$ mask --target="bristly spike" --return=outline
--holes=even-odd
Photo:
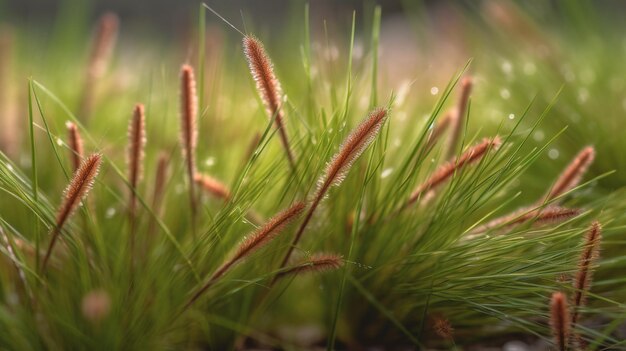
[[[226,201],[230,198],[230,191],[227,186],[218,180],[208,175],[204,174],[196,173],[194,177],[194,180],[202,189],[216,197],[222,199]]]
[[[137,196],[136,195],[138,184],[143,176],[143,166],[144,152],[146,141],[144,105],[140,104],[136,104],[134,108],[132,117],[129,123],[128,130],[127,162],[128,172],[128,180],[130,184],[129,203],[128,211],[129,215],[130,231],[130,256],[131,268],[133,263],[135,240]]]
[[[425,148],[424,146],[425,153],[428,153],[435,145],[450,126],[452,124],[454,117],[454,111],[447,111],[437,122],[428,136]]]
[[[403,209],[408,207],[416,202],[426,192],[434,189],[442,184],[467,165],[479,161],[491,150],[496,150],[501,144],[501,139],[497,136],[491,139],[485,139],[480,143],[471,147],[455,160],[447,163],[441,166],[424,182],[417,187],[412,193],[402,208]]]
[[[304,210],[306,206],[304,202],[296,202],[291,206],[273,217],[264,225],[245,238],[235,252],[235,254],[216,270],[206,283],[192,296],[183,309],[184,311],[191,305],[211,286],[230,269],[236,264],[250,256],[254,252],[262,248],[281,233],[287,225],[295,220]]]
[[[581,150],[559,177],[543,199],[546,202],[550,201],[568,192],[577,186],[589,167],[592,163],[595,157],[595,150],[591,145]]]
[[[48,248],[42,263],[42,272],[45,271],[46,266],[58,237],[61,232],[64,225],[74,212],[81,202],[85,198],[92,187],[99,170],[101,162],[101,154],[93,154],[85,160],[74,174],[64,193],[63,199],[56,217],[55,225],[50,234],[51,238]]]
[[[455,114],[455,118],[453,118],[452,129],[450,136],[448,154],[448,158],[453,158],[456,154],[457,148],[461,138],[468,106],[469,99],[473,85],[473,81],[472,77],[468,76],[462,79],[461,84],[461,91],[458,103],[457,104]]]
[[[532,221],[536,224],[541,224],[558,222],[562,222],[575,217],[582,213],[582,209],[571,208],[567,208],[556,206],[550,206],[545,208],[532,208],[526,207],[515,211],[507,215],[494,219],[483,225],[472,230],[472,234],[481,233],[496,228],[506,229]]]
[[[339,185],[342,181],[354,162],[372,142],[378,134],[387,118],[389,111],[383,108],[377,108],[370,112],[367,118],[356,127],[345,140],[339,150],[334,156],[319,181],[319,185],[303,221],[300,226],[289,248],[280,265],[280,269],[284,268],[289,260],[293,251],[312,217],[316,209],[325,196],[328,190],[333,186]],[[273,282],[277,281],[276,275]]]
[[[274,118],[277,129],[291,167],[295,170],[295,159],[290,145],[285,126],[285,115],[282,106],[283,95],[280,83],[274,72],[273,63],[266,52],[262,43],[256,38],[247,34],[243,39],[244,53],[246,57],[250,71],[256,83],[257,90],[265,106],[267,114],[270,118]]]
[[[559,351],[565,351],[567,347],[569,335],[570,325],[569,315],[566,294],[559,292],[555,292],[552,296],[550,305],[551,309],[551,316],[550,323],[555,342]]]
[[[574,282],[574,295],[572,300],[573,310],[571,321],[572,325],[578,323],[580,308],[585,305],[586,296],[591,286],[593,272],[595,264],[599,256],[602,228],[599,222],[594,221],[591,225],[586,234],[584,240],[584,247],[578,262],[578,270]]]
[[[74,172],[79,168],[83,158],[84,158],[84,150],[83,141],[79,131],[76,125],[71,122],[67,122],[66,125],[68,132],[69,145],[70,149],[73,169]]]
[[[181,142],[183,158],[185,162],[188,180],[190,204],[192,216],[192,222],[195,217],[196,209],[196,203],[194,187],[194,176],[196,172],[195,156],[195,152],[197,141],[197,105],[196,86],[193,69],[190,65],[184,64],[181,69],[180,106],[181,104]]]
[[[294,265],[288,268],[277,275],[277,280],[289,276],[294,276],[303,273],[317,273],[331,270],[335,270],[343,266],[344,262],[343,258],[339,255],[333,254],[319,253],[321,254],[315,254],[305,260]]]

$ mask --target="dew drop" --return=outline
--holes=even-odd
[[[545,133],[543,131],[539,130],[533,134],[533,136],[534,140],[539,142],[544,140],[545,136]]]
[[[116,209],[114,207],[110,207],[106,210],[105,217],[108,219],[112,218],[116,213]]]
[[[553,159],[557,159],[559,156],[559,151],[557,149],[553,148],[549,150],[548,154],[549,158]]]
[[[205,166],[208,167],[213,167],[211,166],[215,165],[215,158],[213,157],[208,157],[205,161]]]
[[[434,86],[432,87],[431,87],[430,91],[431,95],[435,95],[438,94],[439,90],[438,87]]]
[[[501,66],[502,71],[506,74],[511,74],[512,72],[513,67],[510,61],[504,61]]]
[[[61,139],[57,137],[56,140],[56,142],[58,146],[62,146],[63,144],[63,143],[62,139]]]
[[[509,90],[505,88],[504,88],[500,90],[500,95],[504,100],[509,99],[511,95]]]
[[[508,115],[508,117],[511,121],[512,120],[515,118],[515,114],[512,113]]]
[[[384,170],[381,173],[381,179],[383,179],[389,176],[393,171],[393,169],[392,168],[388,168]]]

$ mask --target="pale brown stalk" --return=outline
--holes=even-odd
[[[455,114],[452,120],[452,130],[450,135],[448,153],[448,158],[453,158],[456,154],[458,145],[461,138],[470,95],[473,84],[473,79],[469,76],[463,78],[461,82],[461,91],[457,105],[455,110]]]
[[[84,150],[83,141],[79,131],[76,125],[69,121],[66,125],[68,132],[68,138],[71,155],[73,170],[74,172],[79,168],[83,158],[84,158]]]
[[[557,206],[551,206],[544,208],[522,208],[507,215],[495,219],[487,223],[472,230],[472,233],[481,233],[496,228],[506,229],[532,221],[536,224],[541,224],[559,222],[565,221],[579,215],[582,211],[578,209],[565,208]]]
[[[119,25],[119,19],[116,14],[109,12],[102,15],[99,20],[92,40],[90,54],[86,72],[80,111],[81,115],[86,118],[91,114],[93,106],[94,92],[95,84],[104,74],[109,63],[111,54],[115,45],[117,37]]]
[[[545,196],[543,202],[547,202],[556,198],[566,193],[577,186],[591,164],[595,157],[595,149],[590,146],[583,148],[579,153],[565,169]]]
[[[555,292],[552,296],[550,305],[551,309],[551,316],[550,323],[555,342],[559,351],[566,351],[570,328],[569,313],[568,309],[567,298],[565,294],[561,292]]]
[[[572,326],[579,322],[578,321],[580,309],[585,303],[586,297],[591,285],[594,267],[599,255],[602,228],[599,222],[594,221],[591,225],[586,234],[584,240],[584,247],[578,263],[578,270],[574,282],[574,295],[572,301],[573,312],[571,318]]]
[[[204,174],[196,173],[194,177],[194,181],[205,191],[210,194],[216,197],[225,201],[230,198],[230,191],[227,186],[218,180],[208,175]]]
[[[132,117],[129,123],[128,130],[128,137],[129,141],[127,149],[128,180],[130,185],[129,202],[129,221],[131,229],[130,232],[130,247],[131,267],[134,255],[136,218],[137,196],[137,187],[143,176],[143,169],[144,151],[146,142],[145,117],[144,106],[141,104],[136,104],[134,108]]]
[[[56,217],[55,225],[51,231],[51,240],[44,258],[42,262],[42,272],[45,271],[46,266],[58,237],[61,232],[64,225],[74,212],[81,202],[85,198],[92,187],[99,170],[101,162],[101,154],[93,154],[85,160],[74,174],[70,182],[64,192],[64,195]]]
[[[303,273],[316,273],[323,272],[340,268],[344,262],[342,257],[338,255],[322,253],[320,254],[315,254],[305,260],[294,265],[281,272],[277,276],[277,280],[288,276],[294,276]]]
[[[183,310],[187,309],[193,303],[211,286],[230,269],[236,264],[250,256],[254,252],[262,248],[281,233],[287,225],[296,219],[304,210],[306,206],[303,202],[298,202],[270,219],[267,223],[245,238],[239,246],[232,257],[216,270],[209,279],[190,299],[184,307]]]
[[[273,64],[266,52],[262,43],[256,38],[247,34],[243,40],[244,52],[252,75],[255,81],[258,92],[265,106],[267,114],[270,118],[274,118],[277,129],[291,167],[295,170],[295,158],[292,152],[285,127],[285,116],[282,108],[282,101],[283,95],[280,83],[274,73]]]
[[[480,143],[471,147],[455,160],[447,163],[441,166],[424,182],[417,187],[412,193],[403,207],[403,209],[408,207],[416,202],[425,193],[436,188],[441,185],[464,167],[480,160],[491,150],[497,149],[501,144],[501,139],[497,136],[491,139],[485,139]]]
[[[181,85],[180,89],[181,109],[181,140],[182,152],[185,163],[188,176],[189,195],[192,218],[192,222],[195,221],[196,205],[196,201],[194,187],[194,176],[196,172],[195,156],[195,152],[197,141],[197,105],[196,86],[193,68],[189,65],[184,64],[181,69]]]
[[[333,157],[324,174],[319,180],[317,190],[311,202],[308,210],[287,252],[280,265],[280,269],[284,268],[289,260],[293,251],[312,217],[316,209],[325,196],[328,190],[333,186],[339,185],[343,180],[354,162],[371,143],[378,134],[384,123],[388,115],[388,110],[382,108],[378,108],[369,113],[368,117],[358,126],[357,126],[345,140],[338,153]],[[275,283],[277,277],[273,280]]]

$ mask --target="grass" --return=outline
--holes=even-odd
[[[15,145],[0,154],[0,349],[241,349],[265,346],[293,350],[314,348],[357,349],[373,346],[454,349],[502,345],[516,339],[539,347],[556,346],[551,328],[551,299],[559,295],[559,315],[576,315],[576,324],[553,323],[580,337],[592,349],[623,349],[626,289],[624,249],[626,225],[620,130],[623,48],[615,56],[601,50],[622,40],[610,29],[619,28],[602,9],[561,2],[561,12],[510,3],[460,4],[445,10],[460,21],[469,48],[445,47],[456,42],[419,19],[430,18],[420,5],[406,3],[405,12],[424,55],[423,62],[437,62],[431,69],[404,67],[398,79],[393,69],[416,52],[391,47],[381,7],[357,9],[347,22],[315,23],[309,17],[314,5],[297,6],[299,24],[283,41],[264,32],[260,18],[246,18],[246,35],[255,35],[274,72],[249,72],[241,35],[198,4],[197,27],[189,32],[186,43],[162,41],[120,28],[119,39],[102,75],[89,74],[91,38],[81,12],[71,22],[59,15],[50,44],[38,33],[16,26],[12,61],[13,78],[0,91],[24,97],[13,102],[22,122],[15,130]],[[89,193],[60,226],[56,217],[64,189],[73,177],[75,154],[66,133],[69,120],[83,136],[85,155],[102,154],[100,170]],[[587,144],[595,146],[595,162],[569,182],[556,181],[570,162]],[[596,220],[603,226],[599,260],[580,262],[589,226]],[[138,102],[144,105],[146,144],[127,139],[127,130]],[[59,236],[45,271],[41,268],[52,233]],[[433,133],[446,117],[458,125],[454,132]],[[562,294],[587,298],[586,305],[568,300],[569,310],[563,313]],[[197,99],[188,74],[181,90],[180,71],[196,71]],[[523,207],[507,224],[483,226]],[[591,284],[577,282],[581,266],[594,275]],[[469,100],[461,92],[468,76],[474,83]],[[198,134],[197,143],[179,137],[182,117],[185,135]],[[82,89],[85,78],[93,83],[88,94]],[[549,215],[566,208],[570,216]],[[576,339],[563,347],[574,350]],[[268,89],[279,80],[282,89]]]

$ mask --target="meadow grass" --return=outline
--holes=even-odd
[[[2,123],[14,112],[19,120],[0,156],[0,349],[241,349],[265,346],[292,350],[317,348],[358,350],[368,347],[462,349],[522,340],[538,347],[624,349],[626,241],[623,141],[619,136],[625,83],[619,76],[624,47],[614,56],[596,50],[621,40],[604,26],[592,16],[602,16],[601,9],[559,2],[565,9],[558,25],[545,21],[556,13],[506,2],[451,6],[448,10],[467,29],[461,39],[477,41],[473,49],[445,51],[446,36],[430,27],[425,9],[408,0],[404,7],[425,58],[442,63],[421,76],[407,67],[400,79],[388,67],[401,61],[386,44],[381,7],[370,7],[333,27],[310,21],[310,5],[296,4],[299,25],[282,41],[263,32],[262,18],[247,19],[245,34],[214,17],[207,4],[198,5],[198,21],[183,40],[164,43],[128,32],[113,14],[105,14],[90,37],[84,13],[58,15],[49,43],[18,26],[11,30],[13,59],[0,60],[0,72],[15,72],[0,86]]]

